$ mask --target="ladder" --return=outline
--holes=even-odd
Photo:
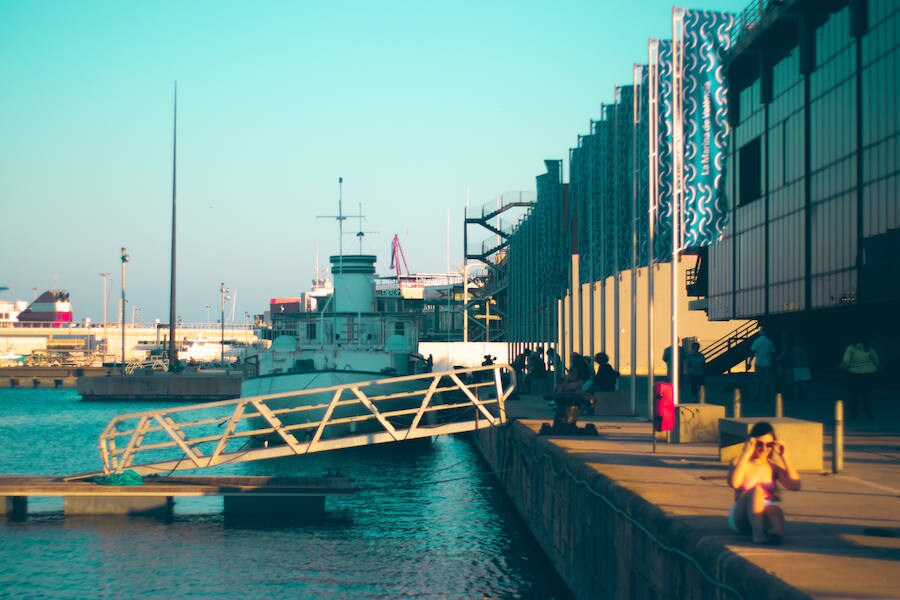
[[[514,371],[506,364],[489,366],[382,379],[127,414],[114,417],[100,435],[99,445],[104,474],[121,473],[128,468],[142,475],[165,474],[180,470],[202,469],[228,464],[459,433],[506,424],[505,403],[516,386]],[[68,479],[81,479],[102,473],[72,475]]]

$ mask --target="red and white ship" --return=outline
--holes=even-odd
[[[22,327],[61,327],[73,322],[72,304],[69,300],[69,293],[64,290],[51,289],[44,292],[25,308],[19,312],[13,319],[11,314],[9,321],[13,326]]]

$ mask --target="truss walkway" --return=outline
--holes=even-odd
[[[104,474],[120,473],[127,469],[146,475],[205,468],[228,464],[465,432],[505,424],[506,418],[505,403],[515,387],[515,376],[509,365],[497,365],[376,380],[122,415],[114,418],[101,434],[99,443]],[[67,479],[80,479],[97,474],[74,475]]]

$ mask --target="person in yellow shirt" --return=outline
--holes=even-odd
[[[849,343],[844,352],[840,367],[847,372],[849,409],[851,419],[857,418],[860,404],[862,404],[868,418],[872,420],[871,397],[873,381],[880,366],[879,358],[874,349],[866,342]]]

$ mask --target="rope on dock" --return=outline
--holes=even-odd
[[[118,474],[114,474],[103,476],[94,477],[92,481],[97,484],[111,486],[137,486],[143,484],[143,477],[134,470],[129,469]]]

